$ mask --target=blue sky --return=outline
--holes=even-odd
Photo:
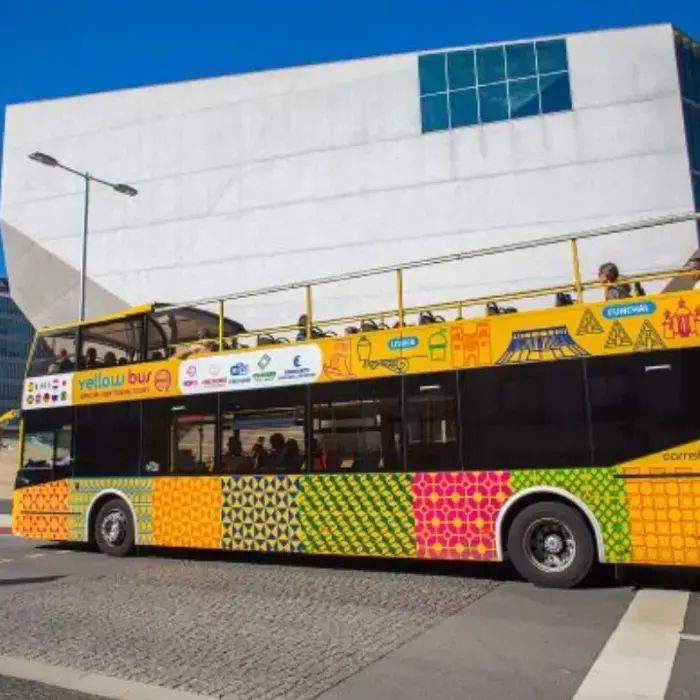
[[[235,0],[123,0],[111,3],[80,0],[0,0],[0,106],[10,103],[186,79],[422,49],[657,22],[671,22],[696,38],[700,37],[700,2],[689,0],[543,0],[536,2],[478,2],[463,0],[354,0],[345,3],[311,0],[246,3]],[[0,275],[5,271],[0,245]]]

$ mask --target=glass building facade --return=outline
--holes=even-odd
[[[676,52],[686,137],[696,210],[700,212],[700,44],[689,36],[677,31],[675,36],[676,42]]]
[[[6,411],[20,406],[22,384],[27,356],[33,332],[32,326],[11,298],[7,280],[0,278],[0,416]]]

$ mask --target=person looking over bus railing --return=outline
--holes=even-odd
[[[598,276],[600,282],[606,285],[604,299],[609,300],[632,297],[632,287],[620,275],[619,270],[616,263],[608,262],[603,264],[599,267]],[[639,282],[633,282],[634,291],[636,296],[645,296],[645,291]]]

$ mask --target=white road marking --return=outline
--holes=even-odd
[[[17,678],[43,683],[48,685],[100,696],[117,700],[176,700],[215,700],[211,697],[167,688],[160,686],[125,680],[105,675],[82,671],[68,667],[48,664],[37,661],[30,661],[16,657],[0,655],[0,674]]]
[[[635,596],[617,627],[610,637],[572,700],[600,700],[612,698],[619,700],[663,700],[671,674],[689,599],[689,592],[658,590],[641,590]]]
[[[3,558],[5,559],[0,559],[0,564],[6,563],[10,563],[14,560],[13,559]]]
[[[26,553],[25,558],[27,558],[33,559],[43,557],[46,555],[43,553],[35,553],[33,554],[27,554]]]
[[[71,553],[71,550],[56,550],[52,553],[54,554],[59,555],[67,554]]]
[[[0,514],[0,527],[11,527],[11,515],[7,514]]]
[[[681,639],[685,641],[700,642],[700,635],[696,634],[690,634],[684,633],[680,635]]]

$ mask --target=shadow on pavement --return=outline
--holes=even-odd
[[[467,577],[478,579],[489,579],[502,582],[523,580],[510,563],[447,561],[355,556],[321,555],[294,553],[254,552],[238,552],[222,550],[206,550],[149,546],[139,546],[135,557],[148,557],[165,560],[214,561],[237,563],[253,563],[261,565],[280,565],[310,567],[330,569],[406,573],[421,575]],[[700,591],[700,569],[678,567],[598,565],[580,588],[646,587]],[[68,550],[78,552],[94,552],[96,557],[105,556],[98,553],[93,545],[85,543],[47,543],[36,547],[45,551],[58,550]]]
[[[0,579],[0,586],[23,585],[35,583],[43,583],[52,582],[66,577],[62,575],[54,575],[52,576],[44,576],[36,577],[18,578]]]

